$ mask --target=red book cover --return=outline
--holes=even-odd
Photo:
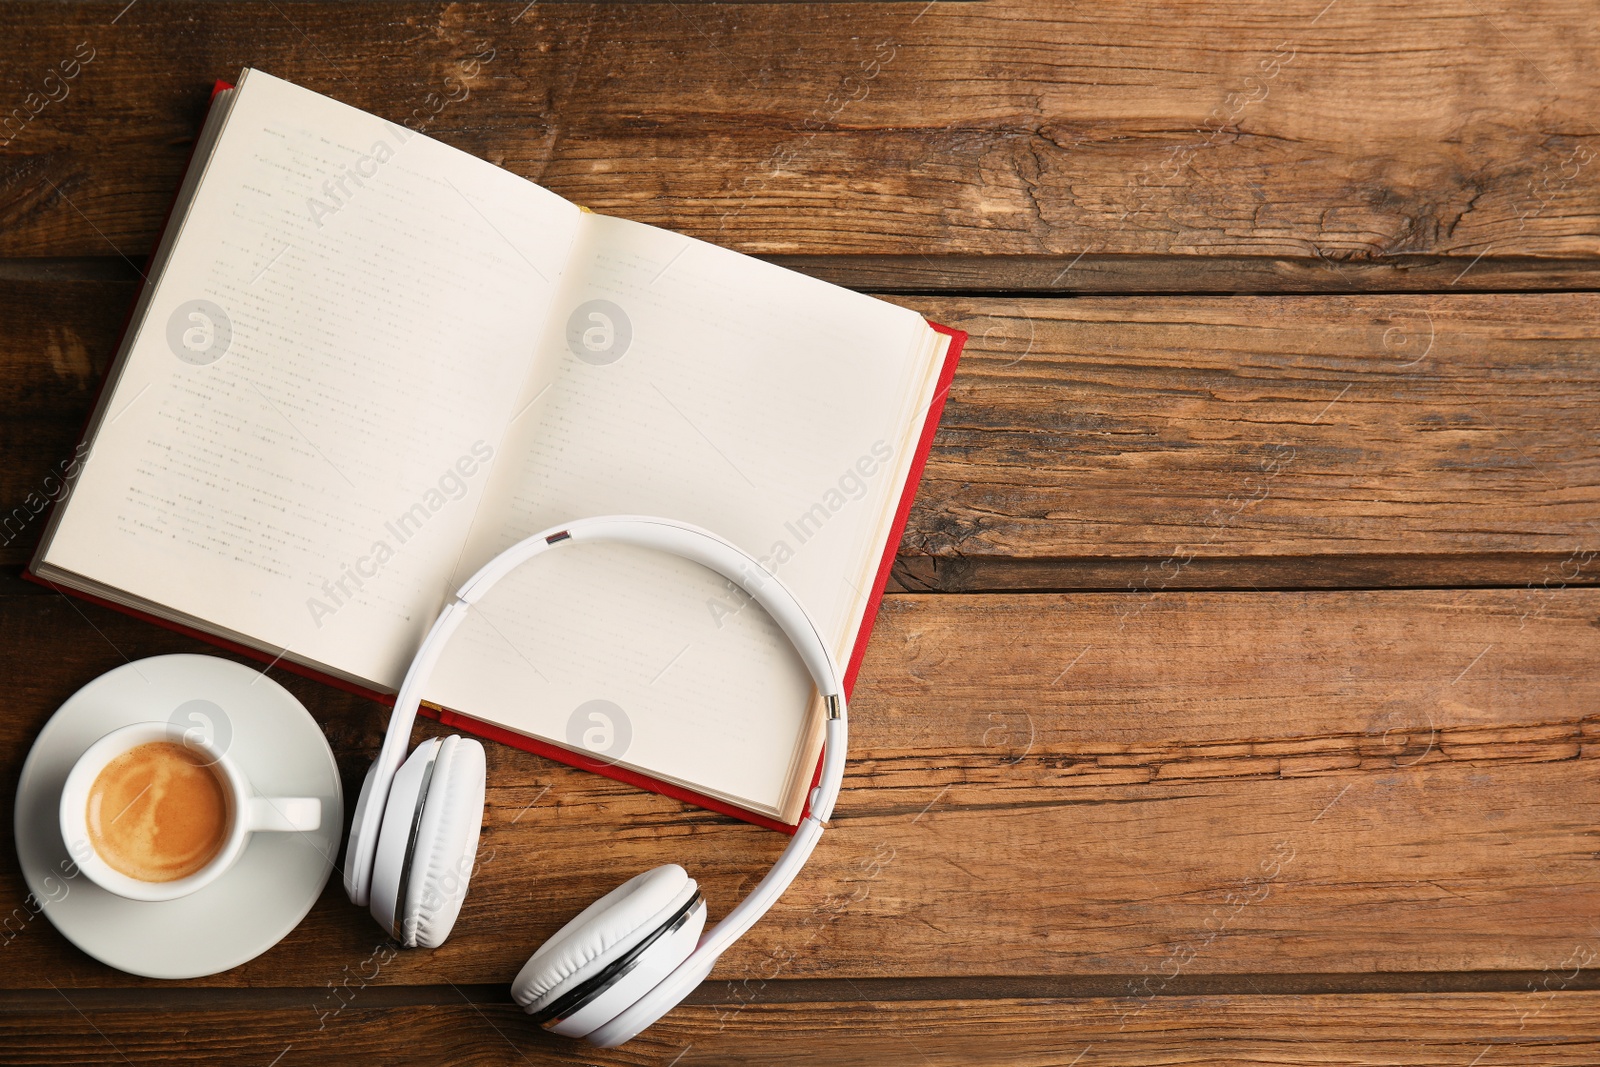
[[[437,706],[424,705],[420,711],[449,726],[684,802],[790,835],[798,827],[664,781]],[[951,338],[937,384],[920,432],[906,484],[902,487],[894,518],[843,679],[846,696],[851,697],[882,598],[967,335],[962,331],[931,322],[932,328]],[[395,695],[382,693],[280,658],[257,649],[78,590],[65,589],[29,571],[23,577],[50,588],[199,639],[232,652],[308,677],[392,707]],[[232,85],[219,79],[213,87],[212,98]],[[132,306],[123,325],[124,334],[132,325]],[[813,776],[813,785],[821,771],[820,759]],[[172,217],[170,208],[162,230]],[[146,268],[154,264],[153,252]]]

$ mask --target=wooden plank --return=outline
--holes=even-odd
[[[11,116],[0,188],[0,256],[140,255],[151,246],[214,78],[250,63],[441,138],[591,206],[755,252],[786,255],[1040,257],[996,269],[1050,288],[1078,287],[1066,266],[1080,255],[1100,256],[1089,276],[1126,257],[1134,287],[1180,286],[1192,268],[1219,284],[1210,257],[1243,257],[1245,275],[1325,274],[1351,286],[1386,284],[1420,264],[1436,286],[1478,260],[1484,279],[1513,276],[1523,267],[1592,287],[1600,210],[1596,132],[1588,107],[1600,86],[1600,29],[1581,0],[1547,0],[1535,15],[1501,1],[1453,0],[1431,8],[1422,31],[1413,13],[1371,3],[1299,2],[1265,12],[1252,3],[1111,4],[1080,10],[1041,0],[997,4],[559,5],[351,4],[283,9],[267,4],[147,5],[127,12],[118,0],[68,7],[21,3],[0,11],[0,31],[25,44],[0,61]],[[64,62],[77,72],[60,100],[45,103],[43,77]]]
[[[887,599],[853,706],[852,762],[834,828],[781,905],[719,962],[716,979],[1110,974],[1135,989],[1170,975],[1548,970],[1595,937],[1591,831],[1600,815],[1599,679],[1584,667],[1600,656],[1600,590],[1567,590],[1530,599],[1518,591],[1245,594],[896,596]],[[701,880],[716,915],[780,852],[782,837],[493,745],[481,866],[454,938],[436,953],[405,953],[382,968],[374,984],[503,983],[564,920],[624,878],[662,862],[681,862]],[[31,737],[72,689],[128,658],[203,646],[110,612],[46,595],[0,598],[0,666],[14,682],[0,732],[0,781],[14,781]],[[196,985],[324,987],[371,957],[383,938],[332,886],[308,919],[280,945],[252,963]],[[168,986],[118,974],[71,950],[36,913],[7,941],[0,987]],[[382,728],[379,711],[311,682],[289,683],[325,725],[352,795]],[[25,891],[10,860],[0,866],[0,900],[23,908]]]
[[[1321,1063],[1471,1067],[1476,1064],[1588,1065],[1600,1054],[1594,1023],[1600,993],[1559,991],[1545,993],[1279,997],[1173,997],[1072,1000],[1044,998],[905,1002],[775,1003],[761,999],[682,1006],[639,1038],[617,1050],[599,1050],[544,1034],[508,1003],[372,1008],[357,993],[337,1016],[301,1008],[141,1011],[70,1010],[63,993],[61,1010],[0,1011],[0,1036],[12,1064],[240,1062],[287,1067],[343,1063],[436,1064],[578,1063],[604,1065],[798,1064],[1037,1065],[1100,1067],[1234,1063]]]
[[[1584,325],[1600,315],[1596,294],[1373,296],[1095,298],[899,297],[900,302],[972,333],[901,547],[897,587],[910,590],[1251,588],[1514,585],[1546,590],[1600,579],[1600,442],[1593,433],[1592,399],[1600,385],[1600,343]],[[70,458],[133,290],[127,282],[0,281],[0,300],[15,309],[0,344],[0,391],[9,411],[0,433],[9,461],[0,471],[0,563],[25,563],[36,542],[53,477]]]
[[[1289,585],[1326,581],[1325,566],[1349,584],[1471,584],[1485,579],[1551,585],[1591,572],[1600,544],[1600,449],[1586,411],[1597,384],[1596,342],[1582,325],[1600,306],[1591,295],[1079,299],[906,298],[905,303],[972,333],[902,547],[904,584],[951,589],[1094,584],[1120,574],[1124,588],[1142,591],[1202,584]],[[1507,555],[1483,573],[1484,556]]]

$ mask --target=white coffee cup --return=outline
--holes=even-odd
[[[246,776],[226,753],[182,724],[152,721],[128,725],[105,735],[87,749],[70,770],[61,796],[60,825],[63,839],[73,860],[91,880],[114,894],[140,901],[168,901],[196,892],[225,873],[243,853],[254,831],[312,831],[321,825],[321,801],[317,798],[278,798],[257,795]],[[114,869],[95,851],[89,829],[88,798],[94,782],[108,763],[137,746],[154,742],[180,743],[208,764],[223,787],[227,811],[228,829],[221,848],[203,868],[183,878],[163,882],[139,880]]]

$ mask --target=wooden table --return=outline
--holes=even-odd
[[[1,505],[20,507],[70,455],[216,78],[253,65],[427,132],[600,210],[680,230],[898,301],[971,333],[856,695],[851,766],[833,831],[790,893],[684,1006],[627,1048],[604,1054],[546,1036],[508,1003],[506,984],[531,949],[604,889],[657,862],[683,861],[722,908],[781,850],[780,836],[492,745],[483,867],[449,945],[388,960],[372,923],[334,885],[281,945],[236,970],[188,983],[135,980],[74,950],[28,902],[10,841],[12,790],[32,737],[71,691],[127,659],[208,646],[19,581],[41,523],[5,527],[1,654],[9,697],[0,743],[0,1062],[807,1064],[1579,1064],[1600,1060],[1600,785],[1600,361],[1600,32],[1591,3],[1458,0],[1404,7],[1365,0],[1188,3],[469,4],[115,3],[1,8],[0,115],[29,115],[0,131]],[[274,670],[324,724],[352,796],[383,728],[381,708]],[[37,107],[44,75],[77,55],[66,96]]]

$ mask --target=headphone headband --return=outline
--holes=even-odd
[[[841,675],[826,642],[794,594],[748,553],[705,529],[673,520],[639,516],[606,516],[582,519],[532,535],[501,553],[479,570],[445,606],[424,639],[400,687],[382,747],[354,815],[344,874],[345,890],[354,904],[369,904],[379,831],[395,774],[402,766],[426,680],[431,676],[449,639],[471,609],[495,584],[520,565],[565,543],[614,543],[654,549],[696,562],[738,584],[776,621],[802,659],[828,709],[822,773],[809,798],[810,810],[782,854],[750,894],[702,936],[694,952],[652,992],[589,1037],[593,1044],[611,1045],[628,1039],[673,1006],[708,973],[717,956],[770,908],[809,858],[831,813],[842,780],[847,738],[847,711]]]

